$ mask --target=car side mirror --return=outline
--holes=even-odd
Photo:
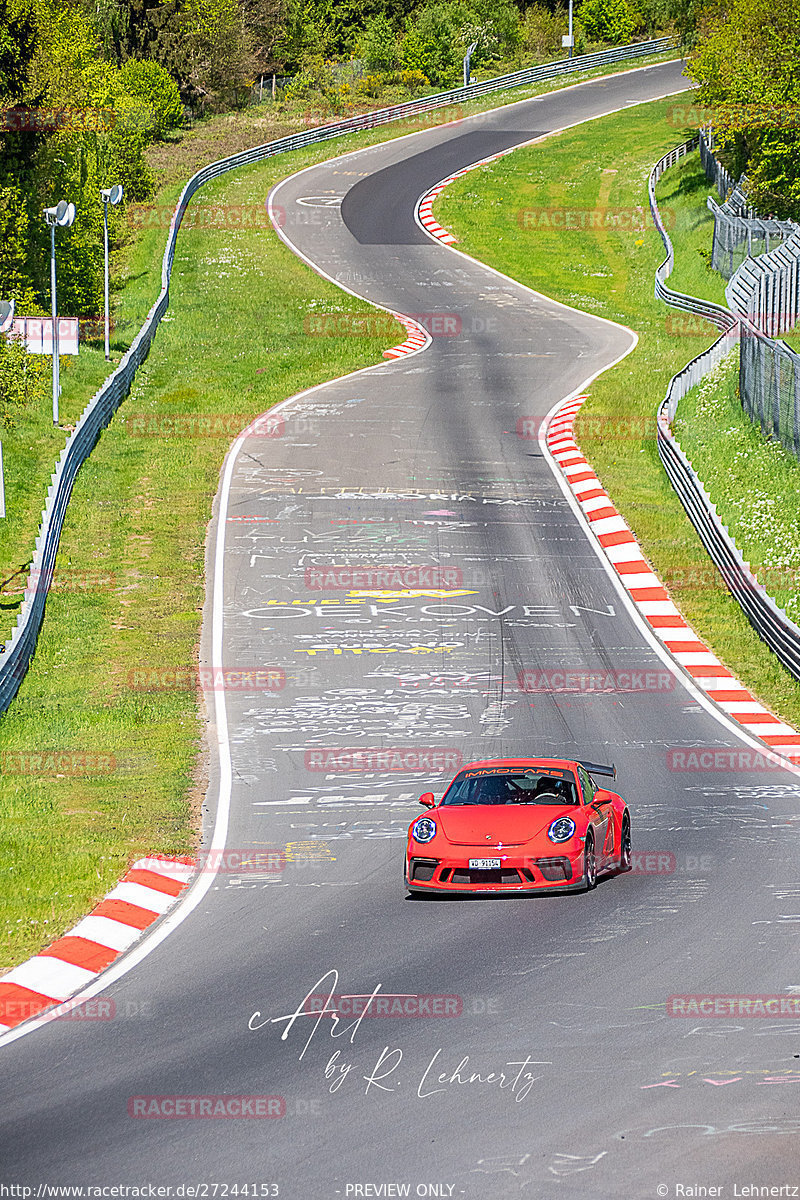
[[[602,789],[598,789],[595,794],[592,804],[594,806],[601,806],[613,802],[613,794],[606,790]]]
[[[420,804],[428,808],[435,806],[435,798],[433,793],[429,792],[420,796],[419,801]]]

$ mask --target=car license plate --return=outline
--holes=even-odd
[[[501,868],[501,858],[493,858],[477,859],[469,859],[469,869],[474,870],[496,870]]]

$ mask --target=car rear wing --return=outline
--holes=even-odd
[[[581,761],[582,766],[593,775],[598,775],[607,776],[613,779],[617,778],[615,765],[605,765]]]

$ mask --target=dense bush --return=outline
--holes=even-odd
[[[770,0],[730,0],[725,9],[703,18],[696,48],[689,60],[688,71],[699,84],[699,102],[714,109],[713,124],[729,166],[736,175],[746,170],[753,202],[764,214],[800,220],[800,134],[795,127],[800,95],[800,0],[787,0],[778,7]]]
[[[27,353],[23,345],[17,340],[7,341],[4,336],[0,336],[0,424],[6,428],[12,427],[18,414],[26,407],[35,407],[47,396],[49,382],[50,360],[44,356]]]
[[[589,42],[608,42],[612,44],[623,44],[630,41],[641,21],[641,14],[629,0],[583,0],[578,11],[578,27]]]

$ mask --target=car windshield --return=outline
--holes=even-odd
[[[467,771],[456,777],[441,801],[441,805],[506,805],[510,804],[577,805],[577,795],[573,775],[566,770],[555,769],[549,770],[528,769],[521,771],[485,772],[479,770]]]

